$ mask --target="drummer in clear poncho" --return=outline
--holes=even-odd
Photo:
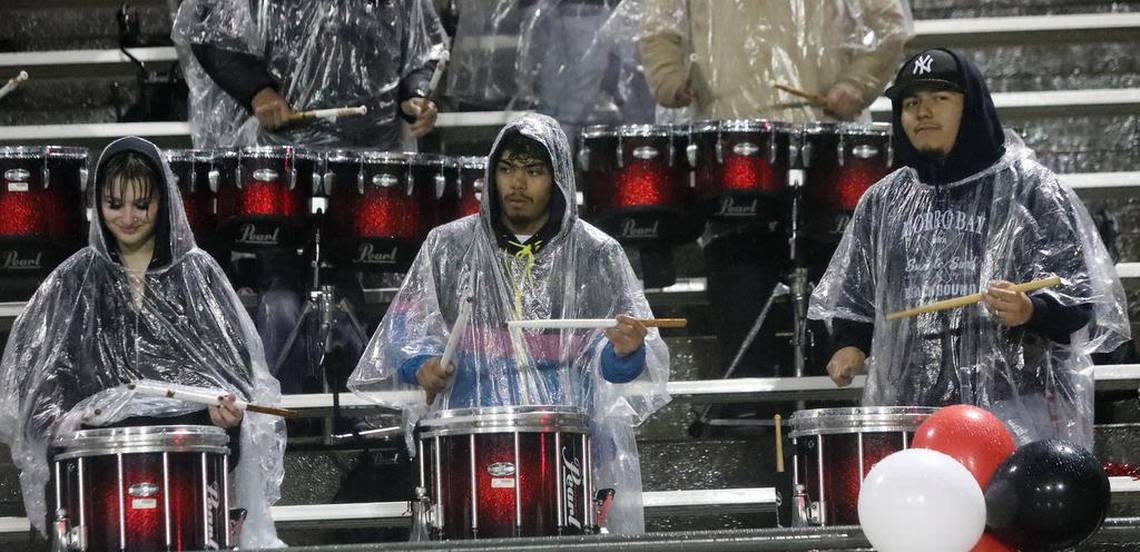
[[[227,429],[231,442],[231,505],[248,511],[241,541],[242,547],[279,546],[268,507],[276,499],[281,478],[285,428],[279,420],[237,409],[235,399],[271,404],[279,398],[278,384],[268,373],[260,343],[251,321],[218,265],[195,244],[170,170],[156,145],[138,138],[123,138],[106,147],[98,162],[91,196],[96,217],[89,230],[89,245],[61,264],[41,285],[14,324],[0,364],[0,440],[10,446],[14,462],[20,469],[26,509],[31,522],[42,531],[47,515],[44,490],[49,479],[50,443],[83,428],[143,425],[214,425]],[[208,388],[226,396],[223,406],[206,407],[163,398],[137,396],[126,384],[145,379]]]
[[[893,100],[894,156],[900,168],[873,186],[862,198],[826,274],[811,297],[810,317],[832,320],[837,344],[827,370],[837,385],[848,385],[855,374],[868,373],[863,404],[938,406],[959,403],[981,405],[1002,417],[1021,443],[1049,437],[1066,439],[1092,447],[1093,380],[1089,353],[1111,350],[1129,337],[1123,290],[1110,259],[1082,202],[1011,132],[1004,133],[982,76],[969,60],[950,50],[931,49],[906,61],[887,95]],[[981,290],[985,291],[983,304],[886,321],[886,314]],[[1060,276],[1061,285],[1029,295],[1011,290],[1011,283]]]
[[[431,410],[495,406],[558,405],[579,407],[589,415],[593,432],[595,488],[615,488],[617,494],[608,526],[612,532],[633,533],[643,530],[640,475],[634,427],[667,402],[668,350],[657,332],[634,320],[652,316],[638,281],[618,242],[577,217],[574,176],[567,139],[554,119],[532,114],[504,127],[491,151],[481,212],[432,230],[348,385],[354,392],[420,388],[427,390]],[[525,330],[508,332],[505,322],[518,319],[616,318],[619,327],[607,330]],[[453,364],[443,367],[438,364],[463,299],[473,298],[471,319],[462,333]],[[425,411],[424,403],[392,405],[404,408],[410,427]]]

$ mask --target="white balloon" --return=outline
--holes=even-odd
[[[982,536],[986,518],[984,495],[972,474],[954,458],[937,451],[926,449],[908,449],[889,455],[874,466],[862,484],[858,502],[859,519],[864,533],[872,545],[880,552],[969,552]]]

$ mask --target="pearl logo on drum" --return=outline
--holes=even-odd
[[[719,210],[715,214],[728,217],[750,217],[756,214],[758,206],[758,199],[753,199],[750,203],[737,205],[734,198],[730,196],[722,199]]]
[[[243,225],[237,242],[242,243],[275,245],[279,243],[279,237],[280,227],[276,227],[272,232],[266,233],[258,233],[255,225],[251,223]]]
[[[564,471],[563,477],[564,481],[565,503],[567,524],[576,528],[582,528],[582,521],[577,518],[580,514],[577,500],[583,481],[581,462],[563,446],[562,452]]]
[[[358,251],[358,255],[354,262],[366,264],[395,264],[398,251],[398,247],[394,245],[388,253],[374,253],[374,246],[370,243],[366,243],[361,245]]]
[[[158,492],[159,488],[156,484],[149,482],[143,482],[139,483],[136,483],[130,486],[127,491],[130,496],[140,498],[149,498],[155,496]]]
[[[493,477],[506,477],[513,476],[515,472],[515,467],[513,463],[507,462],[497,462],[489,465],[487,468],[488,473]]]
[[[33,258],[20,258],[18,251],[9,251],[4,254],[3,261],[0,265],[0,269],[9,270],[35,270],[42,268],[42,252],[38,253]]]
[[[622,226],[622,231],[619,237],[626,238],[657,238],[659,234],[659,221],[655,221],[651,226],[645,227],[639,227],[637,223],[634,219],[627,219]]]

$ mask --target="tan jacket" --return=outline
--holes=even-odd
[[[658,104],[677,108],[675,96],[690,77],[697,100],[695,104],[697,117],[722,119],[756,117],[798,122],[831,119],[820,109],[812,107],[787,108],[779,105],[803,100],[773,88],[776,82],[825,96],[836,83],[847,83],[862,97],[864,109],[877,98],[902,61],[904,43],[914,34],[909,9],[903,0],[644,0],[646,4],[640,23],[639,46],[648,82]],[[686,53],[691,51],[691,67],[686,68]]]

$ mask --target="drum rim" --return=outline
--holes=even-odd
[[[758,118],[737,118],[733,119],[719,120],[717,129],[721,131],[763,131],[774,130],[791,134],[795,132],[797,126],[792,123],[777,120]]]
[[[674,135],[676,130],[674,125],[662,124],[624,124],[617,127],[616,134],[625,137],[668,137]]]
[[[47,157],[49,153],[51,157],[56,158],[82,159],[86,160],[90,157],[90,152],[87,148],[79,146],[56,146],[52,145],[38,146],[29,146],[16,145],[12,146],[0,146],[0,159],[34,159]]]
[[[596,124],[584,127],[580,132],[581,137],[586,139],[590,138],[611,137],[615,137],[619,134],[617,128],[612,125],[604,124]]]
[[[932,414],[937,411],[939,407],[905,406],[879,406],[875,407],[838,407],[813,409],[796,411],[788,422],[791,429],[789,436],[794,439],[799,437],[821,435],[900,431],[913,431]]]
[[[453,159],[445,154],[431,153],[410,152],[406,153],[411,165],[418,165],[445,166]]]
[[[326,162],[332,163],[351,162],[378,162],[382,163],[407,165],[411,163],[410,154],[405,152],[381,150],[340,149],[326,151],[325,158]]]
[[[455,164],[462,169],[485,169],[489,159],[485,156],[460,156],[455,158],[454,157]]]
[[[229,437],[223,429],[212,426],[196,425],[159,425],[129,427],[101,428],[78,430],[71,435],[54,439],[52,446],[61,449],[52,459],[63,460],[82,457],[138,453],[173,452],[200,452],[228,454]]]
[[[884,122],[859,123],[851,122],[817,122],[804,123],[802,130],[804,134],[813,135],[823,134],[831,130],[839,130],[833,134],[869,136],[889,136],[893,135],[893,124]]]
[[[219,158],[226,159],[236,158],[237,152],[231,149],[193,148],[177,149],[179,148],[163,149],[164,158],[169,162],[202,161],[212,161]]]
[[[419,420],[417,429],[421,437],[428,437],[490,433],[527,432],[562,432],[589,433],[589,418],[583,410],[577,407],[561,405],[536,405],[534,406],[512,406],[482,407],[442,410],[430,413]],[[555,415],[547,420],[520,420],[516,417],[535,417]]]
[[[269,159],[283,158],[285,156],[280,154],[291,150],[293,154],[293,158],[312,161],[318,161],[323,157],[320,153],[303,147],[283,145],[262,145],[260,146],[248,146],[242,147],[237,150],[237,154],[242,158]]]

